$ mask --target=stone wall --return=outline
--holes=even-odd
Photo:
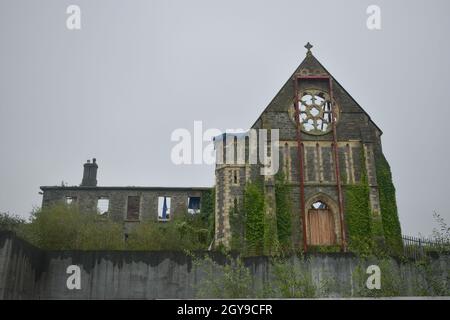
[[[46,251],[40,250],[15,237],[11,232],[0,232],[0,299],[142,299],[175,298],[183,299],[194,298],[206,275],[203,269],[193,262],[190,256],[180,252],[80,251]],[[289,262],[293,269],[301,270],[306,278],[310,277],[317,286],[333,278],[333,284],[329,286],[326,296],[342,296],[357,295],[359,288],[355,278],[355,271],[361,266],[365,277],[365,268],[377,261],[361,261],[355,255],[334,253],[335,254],[309,254],[304,259],[292,258]],[[397,272],[404,284],[401,295],[415,295],[423,291],[418,290],[417,283],[422,288],[443,283],[450,290],[448,281],[450,262],[450,256],[440,256],[433,259],[430,264],[434,278],[427,278],[413,263],[402,264],[392,259],[388,261],[392,266],[388,275]],[[252,285],[255,292],[262,292],[263,284],[273,277],[273,270],[269,257],[254,257],[243,260],[251,273],[253,280]],[[67,269],[70,265],[78,265],[81,270],[81,290],[68,290],[66,283],[68,278]],[[210,257],[219,264],[223,264],[225,259],[221,254],[209,253]],[[213,275],[216,280],[221,278],[220,270],[216,270]],[[382,282],[382,286],[389,286],[393,283]]]

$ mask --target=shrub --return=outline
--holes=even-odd
[[[60,204],[40,209],[33,212],[29,223],[22,224],[18,230],[18,235],[40,248],[54,250],[119,250],[124,248],[122,225],[113,222],[100,216],[96,213],[80,213],[76,206],[69,206]]]
[[[226,261],[224,265],[219,264],[210,257],[206,255],[202,258],[193,257],[193,263],[201,270],[205,273],[204,277],[196,287],[196,294],[198,298],[214,298],[225,299],[250,298],[255,296],[252,286],[253,278],[249,268],[245,266],[241,257],[233,258],[226,254]]]
[[[180,216],[175,216],[172,221],[168,222],[148,221],[140,223],[129,235],[126,245],[126,248],[130,250],[203,250],[207,249],[209,239],[208,235],[209,231],[205,222],[202,216],[187,214]]]
[[[15,215],[11,215],[7,213],[1,213],[0,211],[0,230],[15,231],[17,231],[18,228],[25,223],[25,220],[19,216]]]

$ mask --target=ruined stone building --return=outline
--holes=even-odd
[[[222,161],[217,162],[215,172],[215,245],[231,246],[232,238],[237,235],[232,222],[233,214],[245,215],[244,197],[246,188],[250,183],[258,183],[265,198],[264,214],[271,225],[272,238],[281,237],[281,230],[277,230],[283,222],[289,222],[282,235],[289,240],[289,245],[296,249],[308,250],[312,247],[334,247],[344,251],[371,241],[384,244],[394,250],[401,245],[400,228],[395,201],[395,193],[388,164],[382,153],[381,137],[382,131],[371,119],[368,114],[333,77],[313,55],[308,44],[306,57],[254,123],[251,129],[279,130],[279,171],[271,175],[261,175],[261,164],[249,162],[248,135],[225,134],[215,141],[217,154]],[[176,214],[188,211],[194,213],[202,209],[202,197],[211,190],[207,188],[110,187],[97,186],[97,165],[95,160],[84,165],[84,176],[80,186],[71,187],[61,186],[43,186],[43,206],[60,201],[71,202],[75,201],[85,210],[97,210],[128,226],[146,219],[170,220]],[[280,188],[280,181],[286,186],[289,208],[288,221],[281,221]],[[245,160],[238,162],[237,158],[227,159],[227,153],[232,147],[234,156],[238,154],[244,140]],[[238,226],[238,233],[245,233],[245,226]]]
[[[108,217],[114,221],[123,222],[126,235],[132,229],[135,224],[145,220],[155,220],[163,222],[170,221],[174,216],[186,213],[186,212],[194,214],[200,212],[201,200],[205,193],[210,192],[211,188],[152,187],[118,186],[97,186],[97,175],[98,165],[95,158],[92,161],[88,160],[84,165],[84,171],[81,186],[42,186],[43,196],[42,207],[49,206],[57,203],[76,204],[82,212],[97,212]]]

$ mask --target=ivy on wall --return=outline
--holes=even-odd
[[[215,189],[214,187],[210,190],[203,192],[202,196],[201,211],[202,219],[208,226],[208,240],[211,241],[214,239],[215,233]]]
[[[401,235],[401,229],[397,211],[395,192],[395,188],[392,181],[392,177],[390,167],[384,155],[381,153],[376,154],[376,174],[379,191],[380,201],[380,205],[382,220],[382,226],[386,245],[390,254],[401,255],[403,247]]]
[[[247,183],[244,191],[243,208],[245,223],[245,238],[247,253],[251,255],[257,255],[262,254],[264,250],[265,218],[265,202],[263,189],[260,183]]]
[[[366,169],[365,166],[365,157],[362,148],[361,151],[361,180],[355,184],[351,185],[347,185],[344,187],[345,193],[345,219],[348,230],[349,240],[349,247],[350,251],[361,253],[369,253],[372,248],[372,228],[371,224],[372,220],[372,216],[369,198],[369,189]]]
[[[245,242],[245,216],[243,215],[243,211],[240,204],[238,203],[237,199],[234,199],[234,202],[229,214],[230,214],[231,241],[230,246],[232,251],[240,251],[244,250],[243,245]]]
[[[291,216],[290,187],[287,183],[284,174],[280,171],[275,178],[275,192],[276,214],[276,221],[277,229],[278,241],[282,250],[289,250],[292,246],[291,236],[292,232],[291,227]]]

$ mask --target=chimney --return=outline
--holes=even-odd
[[[82,180],[81,186],[97,186],[97,173],[98,165],[96,164],[96,160],[97,159],[93,158],[91,163],[89,159],[84,165],[83,179]]]

